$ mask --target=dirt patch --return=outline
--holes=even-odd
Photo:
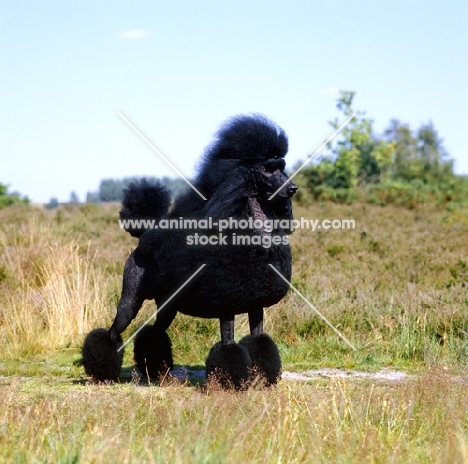
[[[398,371],[387,369],[383,369],[376,372],[369,372],[329,368],[324,368],[299,372],[284,371],[281,378],[285,380],[306,381],[315,380],[321,378],[342,378],[365,379],[399,382],[412,377],[404,371]],[[205,377],[205,370],[201,369],[195,370],[187,366],[183,366],[175,369],[170,373],[180,381],[190,381],[203,380]]]
[[[332,368],[323,368],[321,369],[311,370],[298,373],[296,372],[291,372],[287,371],[283,372],[282,378],[288,380],[307,381],[322,378],[340,378],[367,379],[387,381],[393,381],[397,382],[402,381],[410,377],[410,375],[403,371],[396,371],[388,369],[383,369],[376,372],[370,372],[347,370]]]

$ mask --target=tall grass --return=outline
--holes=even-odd
[[[83,340],[80,336],[98,325],[108,323],[111,315],[108,293],[111,280],[95,265],[96,253],[91,253],[89,245],[81,246],[68,234],[53,225],[42,224],[33,218],[18,226],[7,226],[1,230],[0,235],[2,289],[4,296],[0,310],[0,332],[9,353],[17,352],[37,353],[48,349],[69,346],[76,346]]]

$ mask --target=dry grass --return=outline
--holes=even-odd
[[[97,463],[120,462],[227,463],[250,462],[279,463],[337,462],[341,463],[416,462],[429,463],[468,462],[468,447],[466,411],[468,404],[466,386],[458,383],[441,371],[431,371],[421,378],[401,384],[372,383],[338,380],[309,384],[283,381],[277,389],[241,393],[212,392],[208,394],[188,386],[173,385],[160,388],[139,387],[134,385],[71,387],[58,378],[48,385],[30,381],[2,386],[5,407],[0,414],[0,458],[5,462],[87,462]]]
[[[291,238],[294,257],[293,283],[359,348],[355,354],[293,294],[266,313],[266,328],[278,342],[286,369],[325,367],[377,369],[383,366],[400,366],[418,374],[404,382],[374,384],[368,380],[327,380],[304,383],[283,380],[276,389],[235,394],[215,391],[208,394],[197,387],[170,382],[162,388],[138,386],[122,377],[122,384],[110,386],[87,385],[77,359],[84,332],[96,327],[108,327],[115,312],[124,261],[135,242],[117,227],[117,207],[102,209],[90,206],[46,212],[23,208],[0,210],[0,336],[3,342],[0,363],[0,392],[4,402],[0,412],[0,462],[174,462],[178,463],[297,462],[375,463],[386,462],[468,462],[467,379],[468,281],[467,210],[441,210],[427,206],[410,211],[392,206],[314,204],[306,209],[296,208],[295,217],[356,219],[356,231],[296,231]],[[209,349],[219,339],[218,322],[178,316],[170,329],[176,363],[202,365]],[[153,304],[147,302],[124,338],[155,310]],[[237,318],[236,337],[241,337],[249,331],[246,317]],[[123,363],[127,370],[132,364],[130,346]]]
[[[307,209],[296,208],[295,215],[311,218],[353,218],[356,222],[356,230],[296,231],[291,238],[294,256],[293,283],[329,320],[345,334],[369,362],[405,365],[429,365],[443,361],[449,365],[466,364],[468,317],[468,300],[466,290],[468,283],[468,247],[466,240],[468,221],[465,213],[452,213],[427,206],[412,212],[392,206],[382,208],[365,205],[341,205],[327,204],[313,206]],[[268,317],[279,340],[287,340],[290,346],[303,346],[305,340],[316,346],[305,361],[307,365],[321,363],[330,356],[334,363],[338,362],[347,367],[353,367],[360,358],[336,355],[345,348],[343,343],[333,343],[336,338],[327,327],[299,298],[291,294]]]
[[[468,223],[466,211],[440,210],[429,206],[410,211],[392,206],[316,204],[306,209],[297,207],[294,216],[315,219],[353,218],[356,223],[356,230],[296,231],[291,238],[294,256],[293,283],[360,351],[355,354],[293,293],[273,309],[266,311],[266,328],[280,342],[284,361],[290,367],[316,367],[326,365],[373,368],[381,365],[424,366],[441,363],[451,366],[466,365],[467,348],[468,302],[465,289],[468,284],[468,249],[466,242]],[[0,289],[4,297],[0,310],[0,332],[7,340],[7,353],[37,352],[69,345],[76,348],[82,341],[81,335],[92,327],[109,326],[118,300],[123,264],[135,241],[117,227],[117,206],[100,209],[91,204],[80,208],[43,212],[25,208],[1,210],[0,255]],[[180,362],[202,364],[206,353],[219,336],[217,322],[179,316],[170,330]],[[154,305],[148,302],[129,332],[154,311]],[[238,317],[236,333],[239,338],[248,332],[246,317]]]
[[[108,324],[115,310],[110,306],[107,292],[112,280],[95,265],[96,253],[91,253],[89,245],[81,246],[60,228],[52,229],[33,218],[18,226],[6,226],[0,233],[0,246],[2,250],[4,299],[0,311],[0,332],[7,348],[6,355],[31,354],[81,343],[81,336],[98,325]]]

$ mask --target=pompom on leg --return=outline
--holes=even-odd
[[[282,367],[280,355],[277,346],[268,334],[263,333],[259,335],[249,335],[240,340],[239,345],[243,347],[248,351],[252,361],[252,381],[267,386],[275,385],[281,377]]]
[[[217,342],[211,349],[206,361],[206,376],[209,384],[219,385],[222,389],[229,389],[242,390],[247,388],[252,367],[252,360],[246,348],[235,343],[229,343]]]
[[[172,354],[172,343],[166,331],[147,325],[140,330],[135,339],[134,346],[134,358],[138,368],[143,375],[153,378],[160,378],[165,376],[169,370],[173,369],[174,366]]]
[[[103,328],[98,328],[89,332],[84,341],[82,349],[82,361],[84,368],[86,374],[94,379],[98,381],[116,381],[120,373],[123,360],[124,350],[117,351],[122,344],[122,340],[120,336],[114,341],[112,339],[109,331]]]

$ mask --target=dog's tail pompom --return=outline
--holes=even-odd
[[[134,237],[140,237],[146,229],[150,227],[146,221],[158,220],[166,214],[170,205],[171,200],[170,191],[158,181],[150,181],[146,179],[131,182],[128,187],[124,189],[123,193],[122,210],[119,212],[121,221],[125,221],[122,227]]]

